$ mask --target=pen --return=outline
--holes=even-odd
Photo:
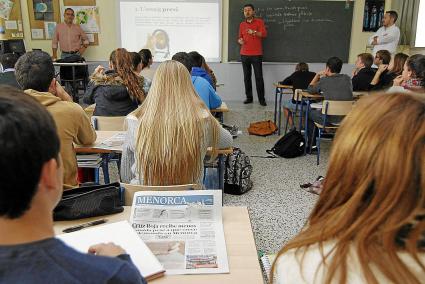
[[[77,231],[82,229],[85,228],[89,227],[94,226],[105,223],[109,220],[105,219],[99,219],[101,220],[96,220],[91,222],[85,223],[78,225],[67,228],[63,230],[64,233],[68,233]]]

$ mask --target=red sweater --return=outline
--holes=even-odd
[[[267,33],[263,20],[258,18],[254,18],[250,24],[246,21],[241,22],[239,29],[239,35],[238,39],[242,38],[245,44],[241,45],[240,54],[243,55],[263,55],[262,48],[262,39],[266,37]],[[260,38],[258,35],[248,34],[248,29],[263,33]]]

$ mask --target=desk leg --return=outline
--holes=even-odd
[[[278,121],[279,119],[278,124],[278,135],[282,134],[281,133],[281,121],[282,105],[282,95],[283,95],[281,91],[279,93],[279,109],[278,114],[279,112]]]
[[[224,155],[220,154],[219,156],[218,154],[218,172],[219,184],[219,188],[222,190],[224,190],[224,178],[225,162]]]
[[[278,92],[278,88],[276,88],[275,93],[275,97],[274,112],[274,122],[276,125],[277,120],[276,122],[277,116],[277,100]]]
[[[301,133],[302,127],[302,118],[304,115],[303,110],[304,100],[301,100],[300,112],[299,119],[300,119],[299,124],[299,130]]]
[[[76,88],[76,83],[75,79],[76,81],[75,74],[75,66],[72,66],[72,90],[73,98],[74,102],[77,102],[77,104],[79,100],[78,99],[78,92]]]
[[[309,137],[308,136],[308,116],[310,108],[310,100],[307,100],[307,104],[305,113],[305,130],[304,128],[305,133],[304,134],[306,146],[305,149],[304,154],[305,156],[307,152],[307,148],[309,144],[308,141]]]
[[[110,183],[109,170],[109,154],[103,154],[101,155],[102,159],[102,167],[104,178],[105,185]]]

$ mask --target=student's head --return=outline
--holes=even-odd
[[[55,122],[44,106],[31,97],[16,89],[9,87],[3,86],[0,90],[0,169],[2,176],[2,184],[0,188],[0,218],[15,219],[24,215],[34,203],[40,202],[49,207],[40,209],[52,210],[60,199],[62,191],[63,172],[59,154],[60,143],[56,131]],[[40,198],[35,198],[38,194]]]
[[[177,61],[181,63],[186,67],[189,72],[191,72],[192,68],[194,65],[192,58],[190,57],[188,53],[184,52],[179,52],[175,54],[174,54],[172,58],[172,60],[173,60]]]
[[[204,132],[206,125],[211,125],[213,145],[217,145],[219,126],[217,120],[212,117],[208,109],[197,94],[192,83],[190,75],[185,65],[171,59],[160,64],[155,73],[155,79],[152,83],[149,94],[144,102],[133,114],[140,119],[136,145],[137,168],[145,185],[172,185],[194,183],[198,181],[203,162],[202,152]]]
[[[425,225],[424,213],[425,195],[425,104],[424,97],[396,93],[373,95],[362,98],[344,120],[336,134],[330,157],[327,173],[322,192],[310,216],[305,229],[284,247],[281,253],[292,249],[305,248],[311,245],[320,245],[327,241],[336,242],[331,255],[326,258],[326,274],[317,283],[347,283],[347,279],[337,278],[347,273],[353,263],[348,260],[351,252],[357,253],[360,268],[352,267],[365,275],[365,283],[375,283],[378,270],[385,275],[390,283],[419,283],[423,280],[416,279],[407,265],[400,260],[398,253],[402,251],[417,257],[419,240],[423,237]]]
[[[19,58],[17,54],[10,53],[6,53],[0,56],[0,64],[2,65],[3,69],[14,68],[15,65],[18,59]]]
[[[369,68],[372,66],[373,62],[373,58],[372,54],[368,53],[362,53],[357,56],[357,59],[355,63],[356,68]]]
[[[33,89],[40,92],[47,92],[50,86],[55,84],[55,71],[52,60],[49,54],[45,52],[41,51],[31,51],[26,53],[20,57],[15,65],[15,73],[16,79],[19,85],[24,89]]]
[[[389,71],[390,69],[392,73],[399,75],[401,75],[404,67],[404,65],[408,57],[409,56],[403,53],[397,53],[391,61],[388,67]]]
[[[127,87],[129,94],[131,98],[136,99],[140,102],[144,101],[145,95],[142,89],[141,90],[139,78],[133,71],[133,60],[131,55],[126,49],[122,48],[118,48],[110,54],[109,63],[111,69],[115,70],[115,71],[123,81],[124,85]]]
[[[326,63],[326,69],[328,74],[327,75],[333,74],[337,74],[341,72],[342,67],[343,63],[341,59],[337,57],[332,57],[328,59]]]
[[[138,74],[140,73],[142,69],[142,65],[141,58],[140,54],[136,52],[131,52],[132,62],[132,67],[135,73],[136,72]]]
[[[205,61],[202,55],[195,51],[191,51],[193,52],[188,53],[191,58],[194,65],[192,66],[195,67],[201,67],[203,66],[203,62],[205,62]]]
[[[403,73],[402,71],[403,80],[406,81],[410,79],[416,79],[422,81],[422,87],[425,88],[425,55],[420,54],[416,54],[411,56],[407,59],[407,60],[404,66]]]
[[[398,13],[395,11],[389,10],[391,11],[386,11],[384,17],[382,21],[383,26],[386,27],[392,26],[397,20],[398,18]]]
[[[73,23],[74,17],[75,17],[75,13],[73,9],[71,8],[66,8],[64,12],[64,19],[65,23],[69,24]]]
[[[141,49],[139,52],[140,57],[141,55],[141,60],[143,69],[147,67],[151,67],[149,66],[152,65],[153,61],[153,57],[151,51],[148,49]]]
[[[307,63],[301,62],[297,64],[295,68],[295,71],[307,72],[309,71],[309,67]]]
[[[374,60],[374,64],[378,66],[382,64],[386,64],[387,65],[390,63],[391,59],[391,53],[387,50],[378,50],[376,54]]]
[[[255,9],[253,4],[246,4],[245,6],[244,4],[243,11],[244,15],[246,19],[251,19],[255,14]]]

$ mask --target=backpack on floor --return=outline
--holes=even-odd
[[[252,189],[253,183],[250,178],[252,171],[252,166],[249,157],[242,151],[238,148],[234,148],[233,153],[227,156],[225,163],[224,182],[224,192],[230,194],[236,195],[240,195]]]
[[[271,135],[277,131],[277,127],[275,123],[269,120],[267,121],[262,121],[251,123],[250,124],[248,129],[248,133],[252,135],[265,136]]]
[[[294,158],[303,155],[305,150],[305,141],[304,137],[300,132],[293,128],[286,134],[277,141],[271,150],[267,150],[266,152],[273,155],[277,155],[281,157],[288,158]]]

